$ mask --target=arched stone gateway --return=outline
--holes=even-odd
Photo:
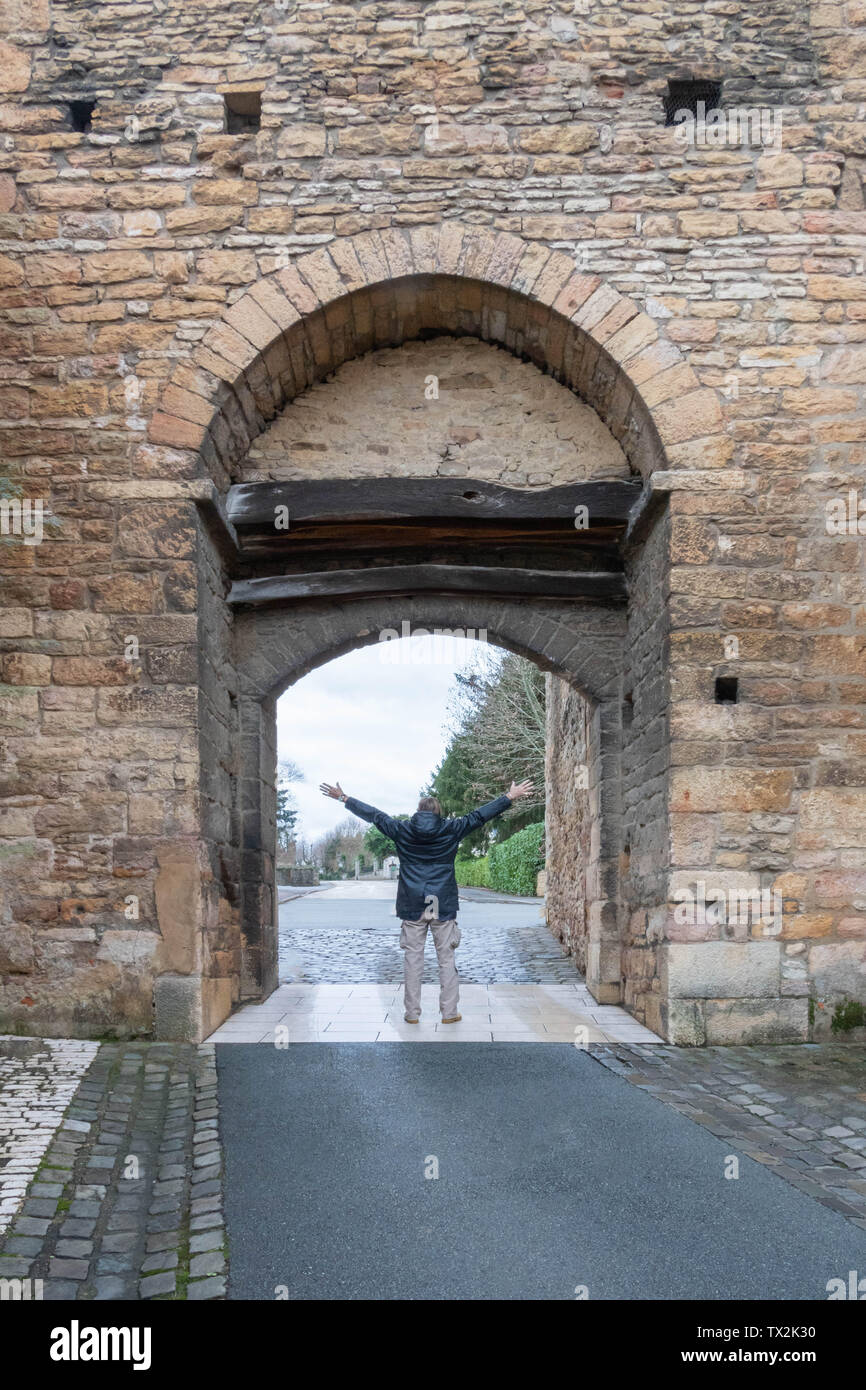
[[[240,926],[240,963],[235,942],[218,959],[232,959],[239,976],[162,972],[155,989],[158,1032],[188,1031],[200,1009],[207,1030],[237,998],[259,998],[276,985],[276,907],[273,870],[275,695],[307,670],[392,628],[485,629],[490,640],[522,652],[578,689],[587,702],[587,801],[596,815],[589,862],[582,866],[588,980],[600,1002],[624,1001],[660,1029],[656,942],[643,921],[623,966],[623,934],[635,908],[658,917],[664,898],[664,819],[635,813],[663,800],[664,764],[649,769],[647,739],[665,715],[664,647],[643,650],[662,612],[660,588],[651,584],[629,619],[620,544],[629,515],[637,528],[662,467],[689,435],[703,451],[721,424],[713,393],[702,391],[675,347],[659,343],[655,322],[600,281],[577,272],[571,258],[504,236],[446,225],[349,237],[254,285],[173,373],[148,432],[153,443],[194,451],[219,492],[206,503],[237,545],[227,611],[220,600],[217,556],[211,556],[214,582],[201,588],[205,673],[232,671],[230,679],[203,683],[201,738],[203,778],[202,839],[213,874],[210,893]],[[443,470],[474,486],[451,498],[425,501],[414,455],[398,445],[375,473],[351,459],[355,403],[341,395],[341,365],[402,344],[416,343],[417,371],[445,339],[491,343],[530,364],[524,392],[537,404],[544,373],[558,381],[549,417],[577,410],[590,448],[565,451],[550,491],[541,458],[518,472],[515,491],[478,494],[484,471],[468,461]],[[291,403],[336,372],[333,384],[317,387],[329,425],[344,402],[345,463],[329,474],[297,446],[269,467],[267,478],[330,480],[339,500],[351,492],[353,480],[413,479],[408,507],[431,523],[411,535],[411,559],[432,564],[381,568],[384,557],[406,561],[407,538],[398,525],[393,541],[372,533],[369,546],[352,541],[362,558],[331,604],[313,587],[282,601],[286,579],[334,583],[349,563],[344,549],[314,561],[303,550],[312,517],[307,493],[255,484],[270,423],[289,418]],[[630,728],[631,771],[623,768],[622,701],[633,680],[627,650],[657,672]],[[499,519],[480,581],[476,564],[484,533],[461,530],[460,499],[488,501]],[[527,524],[538,527],[549,509],[557,537],[511,521],[517,564],[502,567],[503,526],[529,495],[539,512]],[[633,842],[650,868],[621,885],[624,846]],[[282,502],[293,518],[277,542],[267,517]],[[495,398],[516,423],[515,383],[508,381]],[[456,534],[448,548],[434,522],[444,507]],[[576,531],[574,497],[589,502],[587,526]],[[659,541],[633,549],[639,576]],[[386,597],[363,597],[363,583],[376,584],[387,572]],[[565,481],[590,490],[568,493],[566,532],[560,512]],[[621,490],[613,503],[591,490],[603,480]],[[655,384],[656,419],[636,383]],[[398,440],[403,416],[399,403],[391,403]],[[551,548],[536,572],[540,536]],[[624,832],[624,798],[630,802],[631,829]],[[555,595],[566,578],[572,590],[564,601]],[[396,512],[405,519],[406,495],[400,491]]]
[[[842,683],[825,698],[854,704],[862,685],[851,616],[826,608],[827,586],[799,583],[789,622],[798,634],[839,626],[821,650],[781,631],[785,586],[800,560],[763,536],[742,560],[762,505],[760,485],[735,466],[719,400],[647,314],[565,254],[513,236],[447,223],[346,236],[255,282],[190,351],[182,339],[126,478],[86,476],[75,495],[117,527],[111,572],[92,577],[85,657],[58,652],[39,709],[67,718],[73,739],[93,738],[96,772],[69,773],[51,739],[55,728],[22,699],[13,714],[32,735],[36,812],[8,821],[15,876],[0,905],[12,927],[2,991],[4,1026],[43,1033],[150,1032],[169,1039],[206,1037],[240,1000],[262,997],[276,984],[273,861],[274,700],[282,688],[326,660],[400,626],[486,629],[490,639],[532,658],[565,684],[553,718],[584,723],[591,835],[582,870],[587,978],[600,1001],[619,1000],[671,1042],[806,1039],[812,994],[831,1000],[864,993],[863,933],[854,860],[863,839],[859,792],[810,772],[809,752],[785,742],[789,726],[766,715],[767,681],[792,667],[814,684],[828,662]],[[526,387],[503,375],[488,442],[449,416],[450,440],[438,467],[419,472],[404,409],[374,471],[375,421],[356,431],[365,459],[351,461],[352,412],[359,407],[340,368],[386,350],[404,365],[448,341],[485,343],[527,364]],[[512,392],[516,412],[523,389],[545,401],[545,426],[561,444],[577,397],[596,448],[559,450],[555,468],[544,468],[545,431],[533,437],[534,468],[488,467]],[[283,425],[313,397],[341,415],[341,461],[307,448]],[[734,897],[773,892],[784,911],[743,915]],[[773,566],[770,586],[752,585],[749,567]],[[132,636],[134,656],[116,652]],[[552,769],[561,789],[569,768]]]
[[[364,234],[335,242],[252,286],[172,375],[148,430],[151,442],[194,453],[220,495],[209,500],[240,545],[229,602],[235,621],[227,621],[216,581],[199,593],[212,657],[204,669],[236,672],[230,705],[225,704],[226,682],[205,691],[201,729],[204,788],[202,837],[214,875],[211,891],[240,918],[240,978],[163,972],[155,987],[158,1032],[194,1029],[197,1010],[207,1032],[235,999],[260,997],[276,985],[276,907],[273,866],[275,694],[307,670],[395,625],[482,629],[555,673],[586,696],[588,785],[584,794],[596,818],[589,863],[582,865],[584,948],[589,983],[600,1002],[623,1001],[658,1031],[675,1032],[660,992],[658,947],[666,913],[666,747],[667,689],[663,587],[668,521],[652,503],[673,469],[724,461],[727,448],[715,393],[703,389],[675,346],[659,339],[656,322],[596,277],[581,274],[570,257],[515,238],[449,224]],[[571,531],[569,574],[598,582],[597,564],[621,585],[556,600],[551,587],[552,557],[539,596],[526,592],[527,555],[503,575],[506,588],[466,597],[455,576],[467,553],[422,546],[433,576],[389,567],[388,598],[361,598],[357,582],[381,579],[380,558],[368,552],[332,604],[315,589],[280,603],[287,574],[309,581],[310,565],[296,539],[277,549],[262,517],[281,503],[296,516],[299,495],[246,482],[262,476],[263,436],[310,388],[337,375],[333,386],[320,387],[330,423],[343,364],[401,344],[433,345],[448,337],[495,344],[559,381],[564,400],[587,402],[595,447],[564,462],[555,480],[619,479],[625,499],[618,526],[586,527],[594,548],[581,556]],[[276,461],[267,478],[328,478],[297,446],[282,458],[277,434]],[[329,475],[343,497],[353,476],[371,480],[371,468],[351,461],[354,416],[350,407],[343,465]],[[412,456],[400,449],[381,465],[381,477],[418,479]],[[627,560],[638,599],[628,608],[621,546],[627,516],[635,533]],[[537,466],[517,475],[523,489],[545,477]],[[480,478],[469,461],[455,470],[466,484]],[[629,718],[627,748],[623,747],[623,705]]]

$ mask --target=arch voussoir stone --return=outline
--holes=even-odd
[[[655,321],[642,311],[638,311],[627,319],[619,329],[613,332],[605,342],[606,350],[626,372],[629,361],[641,350],[657,340],[658,330]]]
[[[265,351],[278,335],[280,331],[279,325],[269,316],[257,301],[250,290],[225,313],[225,321],[247,340],[256,353]]]
[[[439,224],[419,224],[408,229],[408,235],[413,257],[416,273],[422,275],[434,274],[438,254]],[[341,246],[351,247],[351,242],[341,241]]]
[[[320,248],[315,251],[299,257],[297,264],[298,271],[316,296],[321,306],[340,298],[346,293],[346,287],[326,248]]]
[[[367,283],[352,242],[350,238],[341,238],[334,241],[329,247],[329,253],[349,293],[365,288]]]
[[[366,278],[367,287],[383,282],[389,278],[389,271],[383,246],[379,234],[373,230],[359,234],[354,244],[359,263]]]
[[[301,317],[311,314],[321,307],[320,301],[300,272],[297,264],[275,273],[276,279],[292,305]]]
[[[532,295],[534,299],[552,309],[559,296],[574,272],[574,261],[564,253],[553,251],[534,283],[532,289]]]
[[[448,275],[461,275],[463,271],[463,264],[466,252],[472,241],[465,244],[464,239],[472,236],[468,229],[455,222],[445,222],[441,224],[437,256],[437,273]]]
[[[301,315],[278,285],[270,278],[263,278],[250,288],[249,293],[284,333],[300,320]]]
[[[415,266],[410,243],[403,230],[392,226],[382,230],[380,235],[391,278],[398,279],[415,274]]]

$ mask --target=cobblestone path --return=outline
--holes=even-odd
[[[100,1045],[41,1161],[22,1207],[11,1223],[0,1247],[0,1277],[41,1280],[44,1299],[218,1298],[225,1295],[225,1234],[222,1210],[222,1155],[219,1142],[215,1061],[213,1045],[120,1043]],[[39,1073],[39,1054],[27,1054],[31,1039],[5,1039],[8,1050]]]
[[[683,1049],[667,1046],[616,1045],[589,1049],[599,1062],[767,1167],[785,1180],[866,1230],[866,1054],[861,1047],[838,1045],[719,1047]]]
[[[347,896],[356,886],[348,883],[342,892],[329,889],[284,902],[280,910],[279,968],[281,982],[313,984],[386,983],[402,981],[403,957],[399,947],[399,924],[393,909],[394,886],[383,882],[381,895],[366,900]],[[482,984],[501,983],[568,984],[580,979],[572,959],[566,955],[541,918],[542,900],[493,898],[461,892],[459,919],[462,935],[458,961],[461,982]],[[436,983],[438,974],[431,942],[425,957],[423,983]]]

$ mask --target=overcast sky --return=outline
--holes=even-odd
[[[342,805],[321,795],[318,784],[340,782],[345,792],[393,814],[414,811],[423,787],[443,755],[447,742],[447,704],[456,671],[464,668],[476,653],[497,651],[486,644],[462,639],[413,637],[358,649],[315,670],[292,687],[277,702],[278,756],[296,762],[306,778],[291,788],[300,811],[299,831],[305,841],[312,841],[347,817]]]

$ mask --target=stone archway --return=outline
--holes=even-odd
[[[252,447],[287,405],[347,362],[371,351],[435,337],[468,337],[496,345],[547,374],[590,407],[634,483],[618,483],[632,508],[624,551],[626,512],[596,536],[616,574],[593,574],[591,554],[580,562],[565,605],[552,596],[562,588],[521,594],[520,567],[500,572],[482,610],[455,594],[447,565],[425,571],[422,595],[417,571],[389,570],[387,592],[401,594],[401,613],[426,627],[486,627],[504,646],[523,651],[585,692],[592,704],[601,794],[598,843],[589,916],[588,975],[600,999],[621,1000],[656,1031],[663,1032],[657,951],[667,901],[667,708],[665,573],[669,530],[666,509],[655,504],[678,467],[721,460],[721,424],[714,392],[702,390],[675,346],[660,339],[655,322],[596,278],[580,274],[569,257],[514,237],[447,224],[347,237],[256,283],[173,371],[148,428],[153,445],[171,447],[178,468],[201,479],[180,487],[199,501],[199,743],[202,774],[200,862],[204,863],[193,970],[161,972],[154,987],[158,1031],[185,1029],[207,1034],[240,998],[260,996],[275,984],[273,866],[269,864],[274,692],[309,668],[393,625],[373,596],[364,601],[347,585],[336,605],[314,595],[332,591],[340,559],[304,593],[305,563],[284,550],[250,551],[232,523],[235,494],[269,486],[247,482]],[[286,563],[301,605],[278,602]],[[618,656],[603,680],[598,663],[614,633]],[[259,583],[268,608],[249,613]],[[601,633],[592,624],[603,609],[608,627]],[[364,576],[382,579],[369,557]],[[622,699],[630,714],[623,742]]]

